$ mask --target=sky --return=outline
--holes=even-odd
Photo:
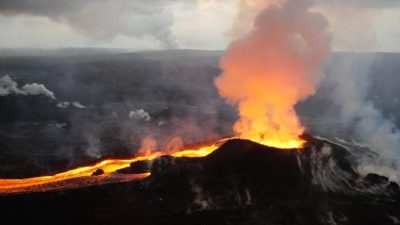
[[[182,48],[187,49],[223,50],[231,41],[244,33],[251,28],[251,22],[243,23],[240,13],[243,6],[239,3],[243,0],[92,0],[0,0],[0,48],[53,48],[86,47],[123,48],[135,51]],[[328,19],[333,39],[333,51],[379,51],[400,52],[400,0],[315,0],[314,10],[322,12]],[[239,21],[243,29],[236,30]],[[245,0],[249,1],[269,1],[267,0]]]

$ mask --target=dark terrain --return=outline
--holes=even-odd
[[[209,156],[202,158],[176,158],[164,156],[154,160],[151,169],[146,167],[147,163],[138,162],[141,166],[130,165],[134,169],[151,170],[152,175],[143,181],[97,186],[75,190],[7,196],[0,198],[0,215],[5,224],[106,224],[217,224],[293,224],[351,224],[370,225],[398,224],[400,217],[400,191],[398,185],[384,177],[372,173],[364,177],[360,176],[354,168],[354,156],[344,148],[327,141],[316,139],[310,136],[303,136],[308,141],[305,148],[300,150],[284,150],[267,147],[247,140],[230,140]]]
[[[54,51],[29,51],[6,49],[0,56],[0,78],[8,74],[21,86],[27,83],[38,83],[43,84],[56,95],[56,100],[43,96],[30,96],[14,95],[0,96],[0,178],[16,178],[52,174],[81,165],[94,162],[103,157],[131,157],[140,147],[141,140],[150,135],[158,141],[158,147],[162,148],[174,137],[181,137],[184,143],[189,144],[231,135],[231,127],[236,118],[236,112],[220,98],[213,84],[213,79],[221,73],[217,63],[223,51],[198,51],[186,50],[136,53],[118,52],[114,50],[88,49],[70,49]],[[368,100],[372,101],[388,116],[398,123],[400,90],[398,90],[400,65],[400,54],[390,53],[375,53],[373,62],[368,71],[372,80]],[[351,128],[345,127],[341,129],[336,105],[330,100],[332,85],[324,78],[316,95],[297,105],[297,110],[308,132],[328,137],[337,137],[345,139],[353,136]],[[326,64],[325,73],[328,78],[337,74],[342,62],[351,58],[354,62],[354,67],[358,67],[363,58],[372,54],[334,53]],[[152,117],[150,121],[129,118],[129,111],[143,109]],[[77,101],[86,106],[86,110],[74,107],[64,108],[55,107],[57,104],[65,101]]]
[[[326,139],[303,135],[307,143],[303,150],[279,150],[245,140],[230,140],[206,158],[176,158],[164,156],[150,162],[138,162],[117,172],[122,173],[141,173],[151,171],[152,175],[141,181],[94,186],[80,189],[41,193],[18,194],[0,197],[0,212],[1,224],[106,224],[252,224],[330,224],[372,224],[400,224],[400,193],[398,184],[377,173],[365,174],[358,170],[362,160],[376,160],[379,156],[364,146],[351,145],[354,136],[352,124],[341,124],[338,107],[332,100],[333,87],[329,78],[340,73],[343,63],[351,61],[353,69],[364,68],[364,62],[374,58],[365,70],[369,76],[367,99],[383,112],[384,116],[399,126],[400,82],[400,54],[382,53],[365,54],[347,53],[333,53],[324,68],[325,76],[316,94],[296,106],[296,110],[309,133],[330,138]],[[223,52],[217,51],[193,51],[189,50],[131,53],[91,49],[46,51],[33,54],[10,49],[0,54],[0,78],[8,74],[21,87],[28,83],[42,84],[55,95],[57,100],[41,95],[30,96],[12,94],[0,96],[0,178],[20,178],[51,174],[95,162],[106,157],[130,157],[140,149],[142,139],[150,136],[157,140],[157,149],[168,149],[172,138],[180,137],[185,145],[189,145],[232,135],[231,126],[237,118],[235,110],[220,98],[213,84],[213,79],[221,73],[217,63]],[[71,106],[60,108],[59,103],[67,102],[80,102],[84,107]],[[135,115],[139,111],[147,113],[149,118]],[[94,175],[101,175],[101,171],[96,171]]]
[[[86,55],[82,53],[76,55],[14,56],[0,57],[0,77],[9,74],[21,86],[26,83],[41,83],[56,94],[57,100],[53,100],[44,96],[26,96],[16,95],[0,96],[0,159],[3,163],[0,169],[0,177],[26,177],[57,172],[95,161],[102,157],[130,157],[139,149],[141,140],[148,135],[153,136],[161,147],[178,135],[188,144],[216,138],[230,133],[230,126],[235,117],[235,112],[220,99],[212,83],[214,77],[220,73],[217,65],[219,54],[211,52],[192,53],[192,51],[172,53],[164,52],[159,53],[109,54]],[[151,115],[151,121],[129,118],[129,111],[143,109]],[[85,109],[56,107],[57,103],[64,101],[78,101],[88,107]],[[62,124],[62,129],[56,126]]]

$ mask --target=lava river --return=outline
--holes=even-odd
[[[146,178],[151,174],[149,173],[135,174],[125,174],[115,173],[117,170],[128,167],[134,162],[147,160],[151,160],[166,154],[159,151],[153,153],[128,159],[106,159],[98,162],[92,165],[84,166],[73,169],[53,175],[19,179],[0,179],[0,195],[5,194],[25,192],[40,192],[63,189],[68,189],[108,183],[123,182]],[[223,139],[212,144],[200,146],[196,148],[189,149],[185,149],[171,153],[170,155],[176,157],[204,157],[211,153],[228,139]],[[93,176],[93,173],[100,169],[104,171],[103,175]]]

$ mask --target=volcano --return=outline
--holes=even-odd
[[[327,140],[304,135],[305,144],[302,149],[281,149],[269,147],[248,140],[230,139],[209,155],[197,158],[162,156],[149,160],[132,162],[130,166],[116,171],[121,174],[135,175],[147,173],[152,174],[144,179],[127,182],[99,185],[75,189],[33,193],[23,193],[0,197],[0,217],[9,224],[186,224],[354,224],[400,224],[400,190],[398,185],[387,178],[376,174],[369,174],[363,177],[357,172],[355,158],[346,148]],[[97,171],[92,176],[100,176],[102,171]]]

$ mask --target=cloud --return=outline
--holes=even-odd
[[[43,95],[49,97],[53,99],[57,99],[56,98],[53,92],[49,90],[42,84],[33,83],[29,84],[25,84],[22,88],[18,88],[18,86],[17,82],[12,79],[9,75],[3,76],[5,77],[0,78],[0,96],[5,96],[13,94],[18,95]]]
[[[175,39],[179,42],[180,47],[184,48],[205,49],[224,49],[232,37],[225,34],[231,25],[232,21],[236,14],[235,1],[224,1],[202,0],[198,0],[196,4],[188,4],[188,2],[177,4],[173,4],[169,7],[173,12],[175,20],[171,29],[174,34]]]
[[[32,48],[90,47],[126,48],[138,51],[172,48],[217,49],[224,49],[231,39],[247,33],[258,10],[257,5],[269,2],[278,2],[282,0],[153,0],[149,1],[141,0],[41,0],[1,0],[0,5],[0,25],[2,32],[0,39],[0,47],[13,48],[27,47]],[[399,31],[397,23],[400,17],[398,12],[400,4],[399,0],[317,0],[315,8],[327,15],[334,35],[334,49],[350,51],[396,51],[400,50],[400,45],[396,38]],[[372,49],[364,44],[366,39],[372,39],[376,34],[379,45]],[[360,32],[360,28],[371,25],[367,33]],[[362,38],[353,38],[354,34]],[[367,13],[363,11],[373,11]]]
[[[66,1],[60,0],[37,0],[33,1],[25,0],[4,0],[0,2],[0,14],[8,16],[24,15],[44,17],[48,18],[53,21],[70,26],[80,34],[95,40],[104,41],[111,40],[117,36],[121,36],[145,38],[149,37],[154,38],[160,42],[166,48],[176,48],[177,45],[171,36],[170,26],[174,23],[173,13],[167,7],[173,0],[154,0],[150,1],[142,0],[122,0],[118,1],[108,0],[70,0]]]
[[[317,3],[318,4],[330,6],[335,6],[344,7],[342,6],[351,7],[356,7],[361,8],[359,7],[368,8],[388,8],[400,6],[400,1],[398,0],[319,0],[321,1],[316,1]]]

